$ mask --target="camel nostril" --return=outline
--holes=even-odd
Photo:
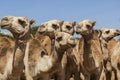
[[[41,56],[42,58],[45,54],[46,55],[45,51],[41,51]]]
[[[71,37],[70,40],[75,40],[75,38],[73,37]]]

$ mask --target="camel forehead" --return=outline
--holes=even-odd
[[[113,29],[107,28],[102,28],[101,31],[103,32],[110,31],[112,33],[113,31],[113,33],[117,31],[117,29]]]
[[[92,22],[91,21],[87,19],[88,20],[84,20],[79,23],[80,24],[91,25],[92,25]]]
[[[61,21],[59,20],[51,20],[46,23],[51,23],[51,24],[55,23],[59,23]]]
[[[64,25],[71,25],[72,27],[73,23],[74,22],[67,21],[62,24]]]
[[[16,20],[20,19],[28,22],[29,20],[25,17],[24,16],[20,17],[10,16],[5,16],[2,18],[8,18],[10,20]]]

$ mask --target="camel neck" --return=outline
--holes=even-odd
[[[58,48],[54,46],[54,49],[52,51],[53,63],[57,63],[61,62],[63,55],[65,51],[65,50],[58,49]]]

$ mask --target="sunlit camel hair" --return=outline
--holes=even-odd
[[[117,76],[117,80],[120,80],[120,38],[116,43],[113,49],[111,57],[111,62],[112,66],[116,71]]]
[[[15,46],[13,54],[12,69],[12,73],[11,77],[12,75],[12,79],[14,75],[17,79],[17,76],[21,76],[19,75],[21,74],[17,75],[17,69],[20,70],[20,74],[21,73],[24,67],[25,64],[25,74],[27,79],[29,74],[27,67],[28,69],[27,63],[28,65],[28,59],[27,61],[28,57],[28,53],[29,41],[28,41],[30,37],[30,27],[35,21],[27,19],[26,17],[20,17],[10,16],[6,16],[2,18],[1,21],[0,25],[2,29],[3,28],[9,30],[13,35],[15,39]],[[16,57],[17,49],[20,49],[21,51],[22,52],[18,55],[21,57],[18,58]],[[20,65],[21,68],[20,69],[16,66]],[[16,63],[16,61],[18,62],[20,63]],[[23,60],[24,58],[24,62]],[[13,78],[12,80],[14,80]],[[29,78],[28,80],[30,80]]]
[[[12,71],[12,65],[9,65],[13,63],[12,62],[13,57],[11,53],[13,53],[14,47],[14,39],[12,37],[4,35],[0,35],[0,80],[6,80],[11,73]]]
[[[116,71],[117,77],[118,80],[120,80],[120,40],[118,40],[117,43],[114,48],[112,52],[111,59],[112,66],[113,66]]]
[[[39,70],[35,70],[38,71],[40,74],[40,79],[45,80],[49,80],[50,77],[48,76],[54,74],[55,72],[61,70],[60,67],[61,69],[61,60],[64,53],[64,51],[65,51],[69,48],[74,47],[76,44],[75,38],[69,34],[62,32],[54,32],[53,28],[51,27],[52,28],[48,27],[50,28],[46,27],[41,27],[41,29],[39,29],[39,31],[41,34],[49,36],[52,43],[51,46],[52,46],[52,50],[51,55],[47,55],[45,54],[40,57],[42,59],[39,59],[39,63],[37,64],[39,68],[34,68]],[[62,77],[57,78],[60,80],[62,80]],[[31,75],[33,75],[32,72]],[[52,40],[53,39],[55,40]]]
[[[81,47],[82,44],[82,48],[80,49],[79,50],[79,54],[83,54],[83,56],[81,55],[82,57],[80,58],[83,58],[81,64],[83,74],[85,78],[85,80],[99,80],[101,73],[103,65],[102,62],[103,64],[102,51],[100,45],[99,37],[98,36],[98,32],[95,31],[93,27],[94,27],[96,22],[95,21],[93,22],[89,20],[84,20],[82,21],[77,25],[76,30],[77,33],[82,35],[82,38],[81,38],[79,43]]]
[[[103,28],[99,30],[101,33],[100,38],[102,51],[103,51],[104,66],[105,70],[104,71],[105,75],[104,73],[105,78],[103,79],[110,80],[116,80],[116,76],[114,72],[114,70],[111,65],[111,57],[112,53],[110,52],[114,49],[112,49],[112,45],[116,44],[115,41],[116,43],[115,39],[112,39],[115,37],[119,35],[120,35],[120,31],[117,29]]]
[[[60,31],[61,29],[60,28],[64,21],[58,20],[51,20],[46,22],[45,22],[40,25],[35,35],[35,38],[40,40],[41,41],[41,45],[44,46],[49,56],[51,52],[51,41],[49,37],[44,35],[44,36],[41,34],[43,33],[38,31],[42,28],[41,27],[45,28],[43,27],[48,27],[48,30],[53,30]],[[52,29],[49,29],[50,28]]]

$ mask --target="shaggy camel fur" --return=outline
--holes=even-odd
[[[26,17],[20,17],[10,16],[6,16],[2,18],[0,24],[1,28],[3,28],[9,30],[13,35],[15,39],[15,44],[13,53],[10,55],[13,56],[9,58],[13,61],[8,65],[12,65],[12,69],[11,67],[12,71],[11,76],[10,75],[9,79],[14,80],[18,79],[20,76],[23,70],[25,64],[25,73],[27,80],[32,80],[30,79],[29,78],[29,72],[27,68],[28,68],[28,51],[29,43],[27,43],[30,37],[30,27],[35,21],[27,19]],[[24,62],[23,60],[24,58]]]
[[[14,39],[8,36],[4,35],[0,35],[0,80],[6,80],[11,73],[12,71],[12,65],[9,64],[12,64],[12,58],[13,60],[12,56],[13,58],[12,54],[14,49]]]
[[[120,31],[116,29],[102,28],[101,30],[100,28],[101,36],[100,34],[101,47],[103,52],[104,64],[105,74],[104,72],[105,76],[104,74],[106,80],[116,80],[114,75],[115,75],[113,71],[114,71],[111,65],[111,52],[109,51],[111,51],[114,44],[113,44],[115,41],[113,38],[119,35],[120,35]]]
[[[78,24],[76,28],[76,33],[80,34],[82,35],[82,39],[81,37],[79,44],[80,44],[80,47],[78,47],[82,49],[79,49],[79,55],[83,56],[80,58],[82,58],[81,61],[82,59],[81,64],[81,68],[83,69],[81,69],[83,74],[85,78],[85,80],[98,80],[100,79],[101,71],[102,73],[103,63],[102,52],[99,39],[98,35],[98,31],[97,33],[93,28],[94,27],[96,22],[95,21],[93,22],[89,20],[84,20]]]

